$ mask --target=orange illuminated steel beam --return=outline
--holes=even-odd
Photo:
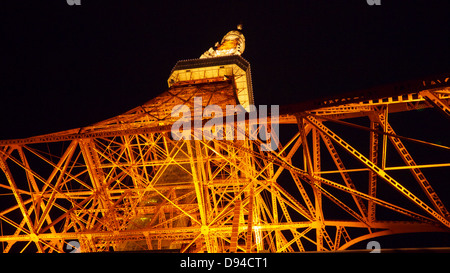
[[[450,219],[450,214],[445,207],[443,203],[437,195],[430,184],[427,180],[422,172],[413,159],[400,139],[395,137],[389,136],[389,138],[398,152],[402,159],[407,165],[412,167],[411,172],[420,185],[427,196],[439,213],[447,219]],[[386,120],[383,114],[378,114],[377,116],[379,121],[386,129],[387,133],[395,134],[394,130]]]
[[[401,193],[406,197],[442,223],[443,224],[448,227],[450,227],[450,222],[444,217],[440,214],[435,211],[411,192],[407,189],[400,183],[390,176],[384,171],[375,165],[375,164],[365,157],[350,145],[337,135],[321,123],[314,118],[308,115],[307,120],[322,132],[335,141],[343,148],[345,149],[373,171],[377,173],[378,175],[389,183]]]

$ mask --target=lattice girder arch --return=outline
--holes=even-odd
[[[86,127],[22,139],[0,140],[0,222],[1,226],[0,245],[3,252],[65,252],[70,245],[79,244],[82,252],[113,251],[242,252],[288,252],[344,250],[359,242],[384,235],[415,232],[449,232],[450,226],[448,209],[449,197],[439,192],[439,182],[426,177],[424,169],[449,168],[450,162],[418,161],[409,147],[410,142],[447,151],[448,146],[397,134],[395,123],[390,121],[393,115],[424,109],[421,114],[431,115],[428,108],[435,108],[446,117],[450,98],[449,76],[445,75],[432,80],[422,80],[403,88],[388,88],[293,105],[280,107],[280,115],[269,115],[267,125],[256,122],[261,120],[247,113],[240,123],[232,113],[233,122],[227,124],[235,134],[241,130],[245,138],[237,140],[200,137],[198,125],[204,126],[212,117],[203,115],[195,124],[196,108],[202,112],[207,106],[216,105],[226,110],[226,105],[237,105],[241,101],[253,103],[249,64],[239,55],[209,59],[182,61],[174,69],[178,78],[170,83],[170,89],[144,104],[118,116]],[[180,117],[172,114],[174,106],[187,106],[194,120],[189,131],[190,139],[175,140],[171,127]],[[275,129],[278,125],[280,135],[272,134],[271,144],[277,143],[274,150],[266,150],[259,131]],[[389,166],[389,159],[394,153],[405,165]],[[397,176],[394,171],[407,170],[409,176]],[[199,74],[193,75],[186,65],[193,65]]]

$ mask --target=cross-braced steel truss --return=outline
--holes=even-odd
[[[233,78],[220,77],[210,81],[176,85],[155,99],[124,114],[88,127],[23,139],[0,141],[0,220],[1,226],[0,245],[3,252],[62,252],[77,241],[83,252],[142,250],[146,251],[215,252],[283,252],[344,250],[361,241],[385,235],[414,232],[450,232],[450,216],[446,206],[450,198],[435,190],[448,182],[448,176],[432,181],[426,178],[424,169],[446,168],[448,174],[450,161],[438,162],[421,158],[419,165],[407,146],[417,142],[425,149],[432,147],[448,152],[450,148],[438,143],[432,143],[397,134],[389,118],[397,113],[433,107],[449,117],[450,88],[448,76],[437,79],[434,85],[424,83],[420,90],[407,89],[394,96],[340,98],[335,100],[323,100],[321,104],[302,111],[287,106],[279,118],[280,130],[277,150],[261,151],[262,140],[249,140],[249,117],[245,127],[246,140],[174,140],[170,132],[174,119],[170,114],[173,106],[182,104],[193,108],[193,97],[203,97],[203,106],[235,104]],[[388,166],[389,157],[394,153],[403,161],[402,165]],[[353,133],[341,134],[341,128],[351,128]],[[234,122],[234,130],[242,129]]]

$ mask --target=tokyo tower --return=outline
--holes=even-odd
[[[428,130],[420,127],[397,131],[396,122],[418,115],[438,114],[443,126],[449,126],[450,110],[450,74],[442,75],[294,104],[271,107],[254,107],[250,65],[241,55],[245,49],[245,38],[239,25],[197,59],[183,60],[176,63],[169,76],[167,90],[144,104],[112,118],[84,127],[21,139],[0,140],[0,247],[2,252],[65,252],[69,249],[79,252],[132,251],[198,253],[339,251],[350,249],[358,243],[395,233],[450,232],[450,214],[446,207],[450,201],[448,191],[450,160],[440,162],[436,159],[449,158],[449,148],[438,141],[427,141],[410,136],[410,130]],[[431,149],[445,155],[437,158],[421,155]],[[445,171],[446,175],[432,175],[435,170]]]

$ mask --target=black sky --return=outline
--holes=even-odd
[[[0,111],[0,139],[24,137],[84,126],[117,115],[151,99],[168,88],[166,81],[177,60],[197,58],[237,24],[243,21],[247,47],[242,57],[251,62],[255,104],[287,104],[341,93],[450,71],[449,1],[395,1],[381,0],[382,6],[369,6],[365,0],[300,0],[287,2],[207,1],[203,2],[183,1],[97,1],[81,0],[81,6],[69,6],[65,0],[39,1],[22,1],[8,0],[2,2],[0,9],[0,33],[2,37],[0,45],[0,92],[1,96]]]

